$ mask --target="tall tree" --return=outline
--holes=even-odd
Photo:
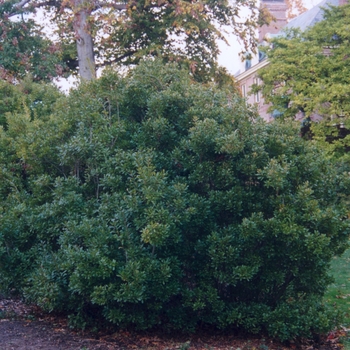
[[[303,0],[285,0],[287,5],[287,18],[290,19],[291,19],[295,17],[308,10],[307,9],[304,5],[304,4]]]
[[[294,30],[274,40],[267,52],[270,63],[268,67],[261,71],[260,75],[263,82],[262,90],[267,102],[271,103],[271,111],[275,110],[285,117],[303,116],[306,122],[318,120],[318,123],[311,123],[312,134],[314,139],[323,140],[332,153],[336,152],[342,154],[348,150],[350,145],[350,136],[348,132],[350,125],[350,36],[349,28],[350,24],[350,5],[325,9],[325,19],[304,33]]]
[[[15,21],[9,19],[3,11],[2,13],[0,27],[0,78],[7,81],[13,82],[21,79],[26,75],[30,73],[34,81],[49,81],[54,77],[63,74],[66,68],[61,55],[60,48],[45,36],[40,25],[38,25],[31,19],[19,18]]]
[[[230,27],[233,33],[237,35],[247,48],[255,47],[254,29],[266,19],[261,14],[255,0],[239,0],[234,3],[226,0],[203,0],[199,1],[185,0],[127,0],[123,1],[105,0],[23,0],[19,1],[9,0],[0,0],[1,7],[8,10],[2,12],[9,17],[25,12],[35,12],[38,8],[42,8],[46,14],[54,12],[51,18],[61,30],[59,34],[62,40],[70,44],[75,41],[80,75],[83,79],[92,80],[95,76],[96,65],[104,65],[114,63],[137,63],[141,58],[148,56],[162,55],[167,60],[179,60],[187,63],[196,74],[209,74],[216,66],[216,59],[218,54],[217,39],[226,39],[218,27]],[[250,8],[250,14],[244,20],[240,20],[240,11],[245,8]]]
[[[274,39],[267,51],[269,66],[260,72],[263,83],[262,87],[266,100],[272,104],[272,109],[277,109],[286,116],[293,116],[301,110],[307,118],[316,112],[325,117],[346,114],[350,113],[350,48],[349,44],[350,38],[350,33],[348,29],[350,24],[350,5],[325,9],[325,19],[303,33],[297,30],[293,30],[278,38]]]

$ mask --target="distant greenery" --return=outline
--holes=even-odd
[[[273,108],[277,108],[287,116],[294,116],[300,109],[308,117],[316,111],[329,116],[332,114],[336,115],[350,111],[349,90],[348,82],[349,74],[348,69],[350,65],[349,48],[350,33],[347,29],[350,23],[350,5],[324,9],[324,20],[304,32],[294,29],[272,40],[272,45],[266,50],[270,64],[262,70],[260,75],[264,82],[263,89],[268,102],[273,104]]]
[[[49,82],[55,77],[62,76],[67,69],[67,66],[63,59],[63,54],[60,45],[51,41],[47,37],[42,31],[42,27],[32,20],[23,18],[14,22],[1,12],[5,9],[2,9],[0,5],[0,15],[1,19],[0,32],[0,78],[14,83],[22,79],[29,74],[30,74],[35,81],[44,81]]]
[[[288,31],[285,36],[274,39],[267,51],[268,58],[270,63],[268,67],[263,69],[260,74],[263,82],[261,86],[266,101],[272,104],[271,110],[278,110],[285,118],[294,117],[297,113],[304,118],[304,127],[312,126],[307,135],[320,142],[319,146],[326,148],[329,154],[348,159],[350,146],[350,54],[350,4],[324,9],[324,20],[318,23],[303,33],[297,30]],[[319,120],[313,124],[311,120]]]
[[[202,324],[224,329],[241,328],[251,332],[265,331],[271,336],[286,340],[332,329],[339,320],[333,309],[321,302],[330,281],[328,274],[330,263],[347,248],[349,231],[348,208],[343,199],[350,191],[349,176],[333,164],[317,146],[300,139],[298,125],[277,123],[265,124],[247,106],[238,94],[227,88],[195,83],[186,71],[155,61],[143,63],[123,78],[112,71],[92,83],[82,85],[66,97],[49,88],[34,84],[32,90],[15,87],[7,93],[10,100],[21,95],[21,106],[4,113],[5,121],[0,136],[0,285],[4,292],[16,292],[47,310],[57,310],[68,314],[72,325],[82,327],[98,322],[140,329],[159,327],[192,331]]]

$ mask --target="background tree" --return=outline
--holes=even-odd
[[[301,0],[285,0],[287,5],[287,19],[289,19],[289,20],[297,16],[306,11],[307,11],[307,9],[304,5],[304,2]]]
[[[20,18],[14,21],[9,19],[6,15],[5,7],[0,10],[1,19],[0,28],[0,78],[13,82],[21,79],[30,73],[34,81],[50,81],[53,77],[60,76],[65,72],[66,68],[59,45],[54,43],[48,39],[42,31],[42,28],[31,19]]]
[[[2,0],[2,13],[10,17],[22,12],[32,12],[41,7],[47,14],[53,9],[52,20],[59,24],[61,39],[71,43],[76,43],[79,72],[82,78],[89,80],[95,78],[96,56],[98,65],[102,65],[114,63],[136,63],[142,58],[148,56],[161,55],[167,60],[179,60],[186,63],[196,74],[203,76],[215,70],[218,51],[217,40],[224,39],[224,35],[216,27],[221,26],[227,26],[240,38],[247,48],[253,49],[255,46],[254,29],[265,20],[260,13],[255,0],[240,0],[235,2],[206,0],[195,2],[188,0],[179,0],[173,1],[167,0],[91,1],[76,0],[62,1],[40,1],[23,0],[18,2],[9,0]],[[248,8],[252,11],[246,20],[240,22],[239,15],[242,8]]]
[[[272,40],[272,44],[267,52],[270,65],[261,71],[260,75],[263,82],[262,89],[266,101],[272,104],[270,111],[276,110],[285,118],[303,115],[307,123],[310,119],[319,121],[313,124],[312,129],[314,138],[325,141],[330,141],[327,146],[331,152],[340,152],[339,155],[347,152],[350,140],[346,129],[350,129],[350,33],[348,29],[350,24],[350,4],[325,10],[325,19],[303,33],[297,30],[293,30],[276,39]]]

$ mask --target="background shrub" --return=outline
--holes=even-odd
[[[189,331],[204,323],[221,328],[240,327],[252,332],[264,331],[283,340],[329,329],[334,325],[334,316],[321,304],[322,297],[329,282],[328,269],[332,257],[346,250],[349,230],[348,213],[343,200],[349,189],[348,175],[340,172],[312,143],[302,140],[293,124],[265,123],[257,118],[237,93],[194,83],[185,71],[155,61],[142,64],[123,78],[111,71],[95,82],[82,85],[67,97],[57,97],[51,111],[39,116],[16,112],[7,116],[7,127],[0,135],[1,176],[0,228],[0,281],[4,290],[16,290],[27,299],[49,310],[59,310],[69,314],[73,325],[83,327],[97,319],[125,327],[131,326],[142,329],[158,326]]]

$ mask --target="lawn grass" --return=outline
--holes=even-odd
[[[325,296],[325,300],[329,305],[333,305],[345,315],[342,326],[349,330],[350,326],[350,248],[340,257],[335,257],[332,262],[331,269],[331,273],[333,276],[335,281],[328,288],[327,292]],[[345,349],[350,350],[350,332],[347,332],[347,336],[345,337],[344,342]]]

